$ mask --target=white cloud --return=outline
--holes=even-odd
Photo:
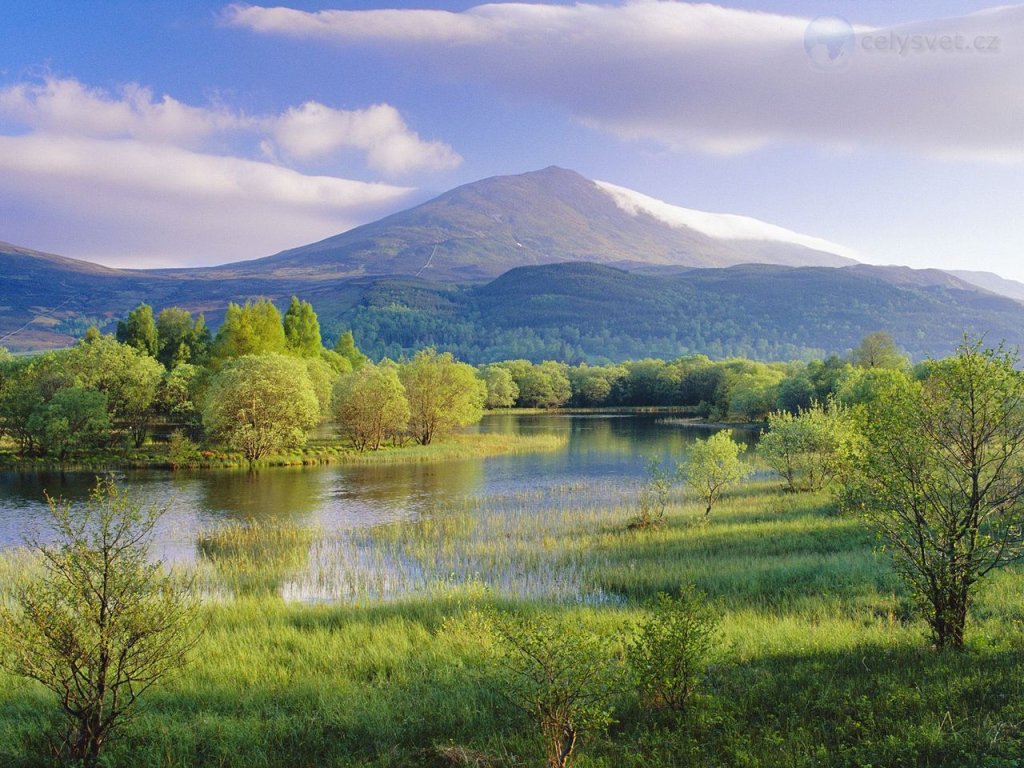
[[[675,228],[688,228],[717,239],[732,240],[753,240],[790,243],[860,261],[864,257],[854,250],[821,238],[803,234],[747,216],[706,212],[673,205],[635,191],[606,182],[596,181],[596,185],[612,197],[618,207],[633,216],[647,214]]]
[[[840,67],[816,67],[803,46],[810,19],[700,4],[654,0],[636,0],[615,5],[508,3],[480,5],[461,12],[406,10],[326,11],[312,13],[284,8],[229,5],[224,14],[227,23],[262,33],[351,44],[378,45],[446,76],[487,83],[516,97],[560,105],[584,122],[628,139],[652,139],[668,146],[717,153],[747,152],[770,144],[806,143],[833,148],[885,147],[934,156],[1017,162],[1024,160],[1024,101],[1019,98],[1020,72],[1024,70],[1024,6],[1005,7],[967,16],[882,29],[858,27]]]
[[[223,106],[201,107],[189,106],[166,95],[157,100],[151,90],[136,84],[125,85],[115,94],[87,86],[74,79],[49,78],[37,83],[19,83],[0,89],[0,119],[49,134],[103,138],[124,138],[200,149],[212,139],[253,136],[265,157],[278,158],[280,147],[286,159],[303,160],[323,159],[344,148],[363,151],[369,169],[394,177],[411,172],[445,170],[455,167],[463,160],[451,147],[440,141],[423,141],[406,123],[399,111],[389,104],[378,104],[362,110],[339,110],[312,101],[277,115],[247,115]]]
[[[152,91],[137,84],[125,84],[116,95],[87,86],[74,79],[62,79],[49,77],[40,82],[15,84],[0,90],[0,118],[50,133],[111,138],[131,138],[182,145],[194,145],[216,132],[237,130],[252,126],[252,121],[222,108],[205,108],[188,106],[166,95],[155,101]]]
[[[137,267],[219,263],[256,257],[333,235],[406,203],[413,189],[305,174],[263,162],[204,154],[168,145],[149,144],[131,139],[105,140],[40,133],[27,136],[0,136],[0,210],[31,210],[31,216],[5,216],[4,238],[20,244],[112,264]]]
[[[287,155],[302,160],[326,156],[344,148],[356,148],[366,152],[368,166],[391,177],[416,170],[443,170],[456,167],[463,159],[443,142],[425,142],[407,126],[399,111],[387,104],[378,104],[363,110],[337,110],[316,102],[308,102],[299,107],[290,109],[280,117],[268,120],[266,124],[276,143]]]
[[[414,171],[450,169],[462,160],[446,143],[421,140],[394,107],[384,104],[347,112],[311,102],[276,115],[248,115],[222,105],[191,106],[132,83],[114,93],[90,87],[74,79],[47,78],[40,82],[14,84],[0,89],[0,202],[5,240],[115,265],[144,266],[210,263],[253,258],[327,237],[395,210],[408,202],[415,190],[391,184],[362,182],[315,173],[318,163],[345,149],[361,152],[369,169],[391,178]],[[279,162],[303,161],[302,173]]]

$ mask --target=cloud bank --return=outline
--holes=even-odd
[[[667,0],[636,0],[613,5],[486,4],[460,12],[429,10],[304,11],[233,4],[224,11],[226,23],[258,33],[346,45],[377,46],[446,77],[483,82],[517,98],[562,106],[582,122],[627,139],[653,140],[669,147],[716,153],[742,153],[775,144],[811,144],[832,149],[884,148],[946,158],[1010,162],[1024,161],[1024,100],[1019,99],[1020,72],[1024,71],[1024,6],[999,8],[967,16],[880,29],[850,26],[842,57],[821,59],[821,50],[806,50],[811,19]],[[842,22],[824,29],[835,35]]]
[[[40,82],[19,83],[0,89],[0,205],[8,214],[3,239],[119,266],[142,266],[214,263],[255,257],[338,233],[399,207],[416,190],[392,184],[362,182],[309,172],[308,166],[351,150],[363,155],[368,168],[391,179],[415,171],[444,170],[458,165],[462,158],[445,143],[420,139],[395,108],[382,103],[362,110],[338,110],[313,101],[275,115],[249,115],[222,105],[192,106],[131,83],[114,93],[92,88],[74,79],[47,78]],[[41,230],[48,232],[46,243],[30,234]],[[303,172],[289,166],[303,162]]]
[[[749,240],[790,243],[860,261],[864,256],[854,250],[821,238],[803,234],[748,216],[707,212],[676,206],[627,188],[596,180],[595,184],[613,199],[618,207],[633,216],[646,214],[675,228],[691,229],[716,239],[733,240]]]

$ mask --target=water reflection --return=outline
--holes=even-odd
[[[572,557],[562,552],[562,564],[526,558],[533,545],[513,545],[513,528],[543,537],[556,535],[544,521],[626,503],[642,476],[647,458],[656,457],[672,465],[683,459],[693,441],[712,433],[663,416],[493,414],[480,423],[480,431],[508,434],[556,433],[567,436],[566,448],[555,452],[436,463],[400,463],[357,466],[270,468],[257,471],[125,472],[117,476],[146,502],[168,506],[155,537],[158,556],[175,563],[196,563],[224,588],[234,593],[271,592],[299,599],[351,599],[361,594],[393,595],[431,588],[438,578],[481,579],[498,589],[554,590],[567,594],[579,589],[582,578]],[[43,491],[75,501],[86,497],[95,481],[95,473],[1,472],[0,477],[0,547],[15,545],[48,517]],[[733,432],[737,438],[753,442],[755,433]]]

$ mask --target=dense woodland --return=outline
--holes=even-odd
[[[116,337],[90,329],[73,348],[24,357],[5,356],[0,362],[0,429],[18,457],[66,461],[98,451],[127,452],[152,440],[169,441],[172,465],[193,463],[200,446],[227,446],[254,462],[278,450],[303,445],[317,426],[331,422],[342,437],[360,451],[409,442],[423,444],[479,419],[483,408],[636,407],[680,407],[712,420],[761,421],[776,409],[792,413],[833,397],[846,404],[864,399],[871,368],[909,367],[886,334],[869,335],[846,360],[836,356],[808,362],[768,363],[739,358],[714,361],[701,354],[665,360],[651,358],[601,366],[520,359],[472,367],[429,348],[397,361],[371,361],[358,347],[351,331],[341,332],[333,349],[324,349],[318,319],[311,305],[294,297],[284,316],[268,300],[230,306],[215,337],[202,319],[173,306],[155,313],[143,303],[118,324]]]

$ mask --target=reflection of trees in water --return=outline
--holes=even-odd
[[[343,473],[347,495],[357,499],[393,505],[397,502],[447,499],[473,492],[480,487],[484,474],[483,459],[463,460],[465,461],[417,463],[400,463],[369,465],[357,465],[344,468]]]
[[[326,473],[317,469],[281,467],[254,472],[216,472],[201,478],[203,491],[201,502],[204,509],[212,513],[221,514],[231,519],[262,521],[274,519],[280,522],[297,522],[319,508],[323,498]]]
[[[214,575],[215,585],[231,591],[238,596],[279,594],[285,582],[296,577],[308,567],[310,546],[317,534],[315,529],[270,518],[263,520],[234,521],[199,533],[195,539],[201,574],[205,565],[210,567]]]
[[[40,471],[14,471],[0,472],[0,496],[21,502],[36,503],[46,507],[44,492],[55,498],[59,497],[71,501],[79,501],[87,499],[96,483],[97,472],[66,472],[42,470]]]

